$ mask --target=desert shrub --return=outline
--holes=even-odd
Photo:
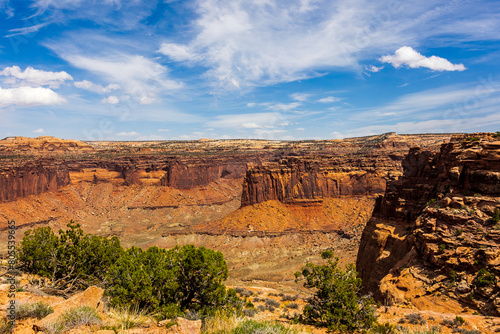
[[[226,312],[216,311],[212,316],[204,318],[202,322],[202,326],[201,331],[204,334],[223,334],[231,332],[243,319],[233,314]]]
[[[455,326],[460,326],[464,324],[466,323],[464,322],[466,322],[464,318],[460,316],[456,316],[454,320],[454,322],[453,320]]]
[[[448,275],[451,281],[454,282],[456,281],[458,277],[457,273],[453,270],[450,270],[449,274]]]
[[[254,297],[253,300],[253,302],[258,302],[262,300],[258,297]]]
[[[327,264],[321,265],[316,265],[308,262],[301,272],[295,274],[297,279],[304,278],[304,287],[316,289],[315,295],[309,299],[309,304],[304,307],[303,313],[299,319],[300,321],[324,327],[336,331],[345,331],[352,332],[371,328],[376,318],[373,299],[360,296],[361,279],[357,277],[357,273],[353,264],[348,264],[345,270],[339,268],[339,258],[333,257],[333,253],[330,249],[322,253],[322,257],[328,260]]]
[[[113,308],[108,311],[107,315],[111,320],[114,323],[123,330],[141,326],[147,323],[153,322],[154,320],[145,310],[141,310],[136,307],[124,307],[120,308]]]
[[[99,325],[101,322],[101,317],[97,314],[96,310],[90,307],[86,306],[80,306],[68,310],[62,314],[62,320],[66,328],[73,328],[84,325],[92,326],[93,325]]]
[[[241,287],[235,287],[234,290],[239,294],[241,294],[246,291],[246,289]]]
[[[86,306],[77,306],[79,307],[72,308],[64,312],[55,322],[51,323],[46,326],[46,332],[49,334],[59,334],[67,332],[71,329],[81,326],[96,326],[101,324],[101,318],[93,308]]]
[[[232,334],[298,334],[298,331],[292,328],[286,326],[282,324],[276,322],[262,321],[249,320],[242,321],[237,327],[227,333]]]
[[[245,290],[243,291],[239,294],[243,297],[251,297],[254,293],[253,291],[249,290]]]
[[[244,316],[250,317],[254,317],[258,312],[257,309],[253,308],[244,308],[242,312]]]
[[[499,138],[500,136],[500,131],[498,131],[492,136],[495,138]]]
[[[196,310],[187,310],[184,315],[184,317],[188,320],[199,320],[203,318],[203,314],[200,311]]]
[[[291,309],[298,309],[298,304],[296,303],[290,303],[286,305],[288,306],[287,307]]]
[[[500,212],[499,208],[495,208],[492,218],[495,223],[496,223],[500,222]]]
[[[281,301],[296,301],[299,297],[299,295],[297,294],[295,295],[283,295],[281,299],[283,300]]]
[[[400,325],[396,325],[396,328],[397,332],[404,334],[437,334],[441,333],[442,330],[440,326],[438,325],[433,326],[429,329],[425,330],[414,330],[410,331],[409,329],[405,327]]]
[[[64,333],[67,329],[64,327],[64,323],[58,321],[47,324],[45,327],[45,332],[48,334],[60,334]]]
[[[16,319],[36,318],[41,319],[54,312],[53,308],[49,305],[41,301],[33,303],[20,303],[16,309]]]
[[[426,321],[422,316],[421,314],[417,313],[411,313],[413,314],[406,315],[406,319],[408,322],[408,323],[416,325],[418,324],[423,325],[427,322]]]
[[[478,272],[476,276],[475,281],[476,286],[480,287],[491,286],[495,284],[496,284],[496,278],[494,274],[489,272],[484,268],[483,268],[478,271]]]
[[[395,334],[397,333],[396,328],[396,326],[392,324],[385,322],[387,323],[381,324],[377,323],[372,327],[371,332],[377,334]]]
[[[443,319],[443,320],[441,324],[448,327],[453,327],[462,326],[466,322],[464,318],[460,316],[457,316],[453,319]]]
[[[273,307],[275,308],[280,306],[280,303],[277,301],[273,299],[267,298],[266,297],[265,303],[266,307]]]
[[[145,251],[133,246],[125,252],[108,271],[107,277],[109,284],[106,294],[111,297],[111,304],[117,306],[130,306],[133,301],[140,309],[148,309],[154,312],[181,314],[189,309],[200,312],[204,315],[215,312],[219,308],[240,311],[243,303],[238,297],[234,289],[227,290],[222,282],[228,278],[227,265],[221,253],[201,247],[196,249],[192,244],[168,250],[152,247]]]
[[[266,311],[265,310],[266,308],[262,305],[260,305],[255,308],[260,312]]]
[[[466,334],[481,334],[481,331],[472,329],[459,328],[455,328],[454,331],[455,333]]]
[[[26,232],[20,244],[17,260],[20,268],[29,273],[36,274],[50,279],[53,285],[63,288],[85,288],[91,285],[105,285],[105,274],[110,266],[122,255],[123,250],[117,237],[107,238],[89,234],[84,235],[80,225],[71,221],[66,231],[60,230],[57,235],[48,227],[37,228]]]
[[[450,327],[454,325],[454,320],[448,319],[443,319],[442,323],[440,323],[444,326]]]
[[[476,136],[474,136],[466,138],[466,141],[472,142],[476,142],[480,141],[480,138]]]

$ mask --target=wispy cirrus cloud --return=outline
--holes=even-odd
[[[167,77],[168,69],[155,61],[139,55],[119,54],[107,56],[94,57],[77,54],[70,54],[62,56],[74,66],[86,70],[102,77],[104,80],[118,83],[131,97],[135,99],[141,104],[148,104],[157,102],[159,93],[168,94],[175,90],[182,88],[183,84]]]
[[[290,95],[291,98],[296,101],[303,102],[307,101],[312,95],[311,94],[301,93],[294,93]]]
[[[388,55],[380,57],[380,61],[391,64],[396,68],[398,68],[405,65],[411,68],[422,68],[420,67],[428,68],[434,71],[463,71],[467,68],[462,64],[453,64],[446,59],[436,56],[426,57],[416,51],[412,48],[407,46],[403,46],[397,50],[394,55]]]
[[[207,68],[205,75],[214,85],[228,89],[269,85],[314,77],[339,68],[357,71],[361,69],[360,60],[373,59],[402,45],[410,43],[417,46],[426,38],[448,33],[450,25],[455,27],[453,35],[472,39],[471,31],[455,25],[456,20],[468,23],[472,30],[480,32],[480,28],[467,13],[481,13],[484,18],[494,22],[493,26],[499,26],[500,18],[494,15],[490,8],[492,4],[485,3],[483,7],[441,1],[420,3],[411,5],[403,2],[377,1],[329,1],[325,0],[307,1],[292,0],[285,3],[273,0],[253,2],[242,0],[197,0],[196,5],[197,17],[192,24],[193,38],[187,42],[170,39],[162,44],[159,51],[172,61],[201,65]],[[410,66],[428,67],[434,70],[462,70],[460,64],[454,65],[439,57],[425,57],[417,53],[403,54],[404,48],[400,53],[384,59],[398,66],[404,63]],[[365,69],[370,72],[377,72],[382,68],[372,65]],[[494,38],[494,31],[489,31],[487,35]]]
[[[21,35],[25,35],[37,32],[41,29],[51,24],[53,22],[47,21],[49,22],[45,22],[25,27],[20,28],[16,28],[9,30],[9,35],[8,33],[5,37],[7,38]]]
[[[143,20],[149,16],[155,8],[157,4],[153,1],[143,0],[135,0],[131,1],[119,0],[87,1],[79,0],[32,0],[31,6],[34,11],[30,18],[35,18],[43,22],[37,25],[43,25],[39,29],[52,23],[59,24],[74,20],[82,19],[91,21],[102,25],[106,25],[108,29],[124,31],[137,29],[143,27]],[[28,26],[25,31],[30,29]]]
[[[317,101],[317,102],[322,103],[332,103],[341,101],[342,99],[337,97],[329,96],[328,97],[322,98],[318,100]]]
[[[108,93],[114,90],[117,90],[121,88],[120,85],[111,83],[106,86],[100,85],[87,80],[83,80],[81,81],[73,82],[75,87],[99,93]]]

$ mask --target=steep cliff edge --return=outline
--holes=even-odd
[[[160,181],[160,185],[181,189],[188,189],[199,186],[204,186],[223,178],[236,179],[244,177],[248,163],[255,164],[259,164],[260,160],[256,157],[240,157],[236,155],[235,157],[192,159],[172,159],[165,168],[166,172]]]
[[[500,315],[500,283],[497,278],[500,274],[500,138],[491,134],[455,135],[450,142],[442,145],[440,152],[430,152],[416,148],[411,150],[403,162],[404,176],[396,181],[389,182],[385,196],[376,206],[374,213],[363,232],[357,259],[357,266],[365,290],[373,292],[378,300],[385,303],[410,304],[420,309],[431,308],[438,310],[460,310],[471,313],[475,311],[492,315]]]
[[[16,167],[0,169],[0,202],[11,201],[28,196],[40,194],[49,191],[55,191],[64,186],[70,184],[69,170],[67,166],[64,162],[59,162],[49,159],[44,159],[31,162]]]
[[[369,163],[370,167],[358,166],[354,167],[350,166],[346,158],[342,162],[338,162],[329,157],[307,157],[301,158],[289,157],[277,163],[270,163],[263,166],[251,168],[247,171],[243,186],[242,201],[242,207],[271,200],[275,200],[285,203],[297,203],[304,201],[343,196],[364,196],[384,193],[386,185],[386,178],[390,172],[397,173],[396,163],[392,162],[382,168],[378,169]]]

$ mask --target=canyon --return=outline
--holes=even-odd
[[[189,243],[206,246],[223,251],[230,266],[231,278],[244,281],[287,282],[294,286],[293,272],[310,260],[319,260],[320,251],[335,245],[342,249],[343,261],[352,262],[355,258],[362,229],[370,217],[376,197],[384,193],[387,182],[400,176],[402,171],[401,162],[411,146],[418,146],[433,150],[449,139],[450,135],[400,135],[390,134],[338,140],[304,141],[224,140],[126,142],[83,142],[46,137],[30,138],[10,137],[0,141],[0,252],[6,252],[7,221],[15,219],[19,241],[27,229],[48,225],[55,230],[64,229],[71,219],[80,224],[85,232],[108,236],[118,235],[125,246],[148,247],[154,245],[166,247]]]
[[[343,265],[355,261],[366,293],[371,293],[386,309],[400,307],[454,314],[500,315],[500,188],[500,137],[491,133],[444,135],[403,135],[387,134],[341,140],[304,141],[223,140],[128,142],[82,142],[46,137],[33,138],[11,137],[0,141],[0,253],[6,253],[7,221],[16,221],[16,240],[21,240],[24,232],[35,227],[48,226],[55,230],[64,229],[70,220],[80,223],[85,232],[106,236],[118,236],[126,248],[133,245],[145,248],[155,245],[166,248],[188,244],[220,250],[228,261],[229,285],[278,290],[287,293],[299,292],[307,296],[311,292],[296,283],[293,274],[307,262],[321,263],[320,252],[333,248]]]
[[[86,232],[109,236],[118,235],[125,245],[172,247],[188,243],[209,247],[223,251],[230,266],[231,278],[242,281],[285,282],[295,288],[292,274],[307,261],[318,260],[321,250],[332,247],[340,250],[343,262],[352,262],[356,257],[362,232],[379,197],[385,193],[386,184],[391,184],[402,176],[406,155],[412,146],[434,155],[442,144],[449,141],[451,135],[400,135],[390,133],[382,135],[338,140],[307,141],[223,140],[204,140],[185,142],[82,142],[46,137],[33,138],[11,137],[0,141],[1,168],[0,177],[0,238],[5,239],[7,220],[16,220],[19,240],[26,229],[50,225],[54,230],[63,229],[70,220],[80,223]]]

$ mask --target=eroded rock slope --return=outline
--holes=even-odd
[[[416,148],[412,149],[403,162],[404,176],[398,180],[389,183],[384,197],[378,204],[363,233],[357,259],[357,266],[366,291],[374,292],[376,298],[383,303],[410,304],[422,309],[426,308],[472,312],[494,315],[500,315],[500,239],[500,138],[492,134],[455,135],[449,143],[443,144],[439,152],[432,152]]]

